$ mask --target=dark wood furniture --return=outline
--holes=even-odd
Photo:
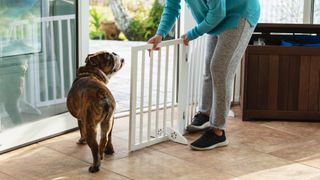
[[[290,120],[320,120],[320,47],[301,47],[303,46],[288,47],[280,46],[280,39],[286,36],[298,35],[296,33],[307,33],[320,35],[320,25],[300,25],[278,24],[259,24],[255,31],[259,33],[253,35],[250,44],[259,38],[265,38],[266,46],[261,46],[249,45],[242,63],[241,88],[241,98],[240,102],[243,114],[243,120],[262,119],[268,119],[279,120],[283,119]]]

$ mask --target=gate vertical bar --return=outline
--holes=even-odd
[[[148,101],[149,99],[148,106],[148,122],[147,137],[148,141],[150,140],[151,132],[151,122],[152,100],[153,86],[152,88],[153,72],[153,62],[154,56],[153,58],[154,54],[152,50],[150,53],[150,65],[149,82],[149,97]]]
[[[156,114],[155,131],[155,137],[158,138],[159,132],[158,134],[159,126],[159,112],[160,90],[161,71],[161,47],[160,50],[158,52],[158,63],[157,61],[158,65],[157,78],[157,84],[156,105]]]
[[[139,140],[141,144],[143,140],[143,123],[144,125],[143,121],[144,105],[144,82],[145,76],[144,78],[145,74],[145,52],[143,49],[142,53],[142,57],[141,70],[141,86],[140,103],[140,126],[139,131],[140,129]]]
[[[132,49],[131,56],[131,85],[130,108],[130,122],[129,126],[130,130],[129,136],[133,137],[135,137],[136,131],[136,104],[137,86],[137,51],[133,50]],[[129,150],[130,150],[134,147],[135,143],[135,138],[131,138],[129,137]]]
[[[167,118],[166,120],[167,104],[167,97],[168,89],[167,91],[168,87],[168,76],[169,54],[169,46],[166,46],[166,54],[165,58],[166,56],[165,67],[165,77],[164,84],[165,82],[164,87],[164,103],[163,120],[163,129],[165,133],[166,130],[166,122]]]
[[[182,44],[180,44],[180,55],[181,59],[179,59],[179,77],[178,82],[179,80],[178,97],[178,131],[182,134],[186,133],[185,132],[184,128],[185,128],[187,105],[189,90],[187,87],[188,87],[188,78],[187,80],[188,74],[188,65],[186,57],[186,47]]]
[[[179,45],[174,45],[174,53],[173,68],[172,79],[173,77],[172,82],[172,90],[171,107],[171,127],[174,127],[174,111],[176,98],[175,97],[176,91],[175,93],[176,89],[176,79],[177,63],[177,48],[178,50],[177,46]]]

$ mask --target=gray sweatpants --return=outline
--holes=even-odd
[[[205,67],[204,80],[202,90],[202,99],[199,105],[199,111],[210,115],[210,126],[220,129],[225,129],[226,120],[230,107],[231,93],[233,80],[238,66],[253,33],[254,29],[245,19],[241,19],[237,28],[228,30],[215,37],[216,36],[209,36],[207,42],[207,50],[205,60]]]

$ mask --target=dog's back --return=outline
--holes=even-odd
[[[109,113],[109,109],[110,104],[116,104],[113,96],[109,89],[108,89],[104,83],[98,80],[93,77],[89,76],[90,77],[83,77],[75,80],[69,92],[67,100],[67,107],[70,113],[76,118],[80,120],[85,120],[84,114],[88,114],[83,111],[87,111],[93,108],[96,115],[95,117],[101,117],[102,113]]]

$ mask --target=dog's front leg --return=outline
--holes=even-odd
[[[91,128],[86,130],[86,139],[87,143],[89,146],[91,150],[93,158],[93,165],[89,167],[89,172],[94,173],[99,171],[101,161],[100,158],[99,149],[98,144],[96,140],[96,128],[95,130],[94,126],[87,126],[87,128]]]

